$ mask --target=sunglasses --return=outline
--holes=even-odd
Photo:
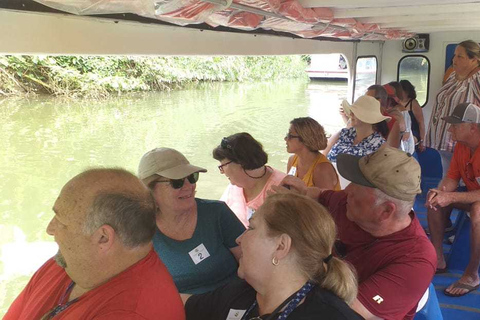
[[[179,189],[183,187],[184,185],[185,179],[189,179],[188,180],[191,184],[195,184],[198,181],[199,177],[199,172],[195,172],[184,178],[180,179],[176,179],[160,180],[154,181],[155,185],[157,183],[170,183],[171,187],[174,189]]]
[[[300,139],[298,140],[302,141],[302,138],[298,135],[293,135],[289,133],[287,133],[285,137],[285,139],[289,140],[295,138]]]

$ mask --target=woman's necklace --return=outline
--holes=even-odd
[[[286,306],[285,310],[275,319],[278,320],[285,320],[289,315],[300,303],[311,290],[315,285],[310,282],[306,282],[299,290],[295,292],[278,306],[268,317],[264,319],[265,320],[273,320],[281,309]],[[258,305],[256,299],[254,302],[246,312],[240,320],[245,320],[250,312]],[[255,317],[249,319],[251,320],[263,320],[260,316]]]

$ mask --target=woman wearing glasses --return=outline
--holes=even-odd
[[[347,306],[355,299],[357,292],[357,282],[353,273],[347,263],[331,255],[336,237],[335,224],[327,210],[317,202],[299,194],[276,194],[269,197],[251,219],[250,227],[236,240],[241,249],[238,274],[242,280],[236,280],[212,292],[194,296],[182,295],[185,305],[187,320],[205,319],[214,320],[234,319],[241,320],[265,319],[274,320],[283,319],[292,320],[307,319],[330,320],[363,319]]]
[[[219,168],[220,172],[228,178],[230,182],[221,198],[232,210],[243,224],[248,227],[248,221],[258,207],[262,205],[272,185],[278,185],[286,175],[283,173],[266,165],[268,157],[261,144],[248,133],[237,133],[222,139],[221,144],[213,150],[213,158],[220,162]]]
[[[207,172],[203,168],[191,165],[184,155],[174,149],[166,148],[157,148],[146,153],[142,158],[139,165],[138,176],[146,186],[150,189],[158,208],[156,219],[157,230],[153,239],[154,249],[168,269],[179,291],[185,293],[203,293],[214,289],[236,278],[236,270],[238,266],[239,248],[234,240],[246,229],[228,207],[222,202],[195,198],[196,183],[200,172]]]
[[[295,153],[289,159],[287,165],[287,170],[288,174],[298,177],[303,180],[308,187],[314,186],[323,189],[340,190],[340,183],[335,169],[326,157],[318,151],[325,149],[327,145],[327,140],[324,129],[317,121],[309,117],[296,118],[291,121],[289,130],[284,139],[286,143],[286,148],[288,153]]]

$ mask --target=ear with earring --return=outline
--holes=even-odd
[[[273,257],[272,259],[272,263],[274,266],[278,266],[279,265],[279,261],[277,257]]]

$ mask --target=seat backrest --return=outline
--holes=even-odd
[[[441,179],[443,174],[441,158],[437,150],[428,147],[422,152],[416,152],[415,155],[421,167],[422,177],[435,178]]]
[[[431,283],[428,288],[421,300],[420,300],[414,320],[443,320],[443,318],[438,300],[433,283]]]

